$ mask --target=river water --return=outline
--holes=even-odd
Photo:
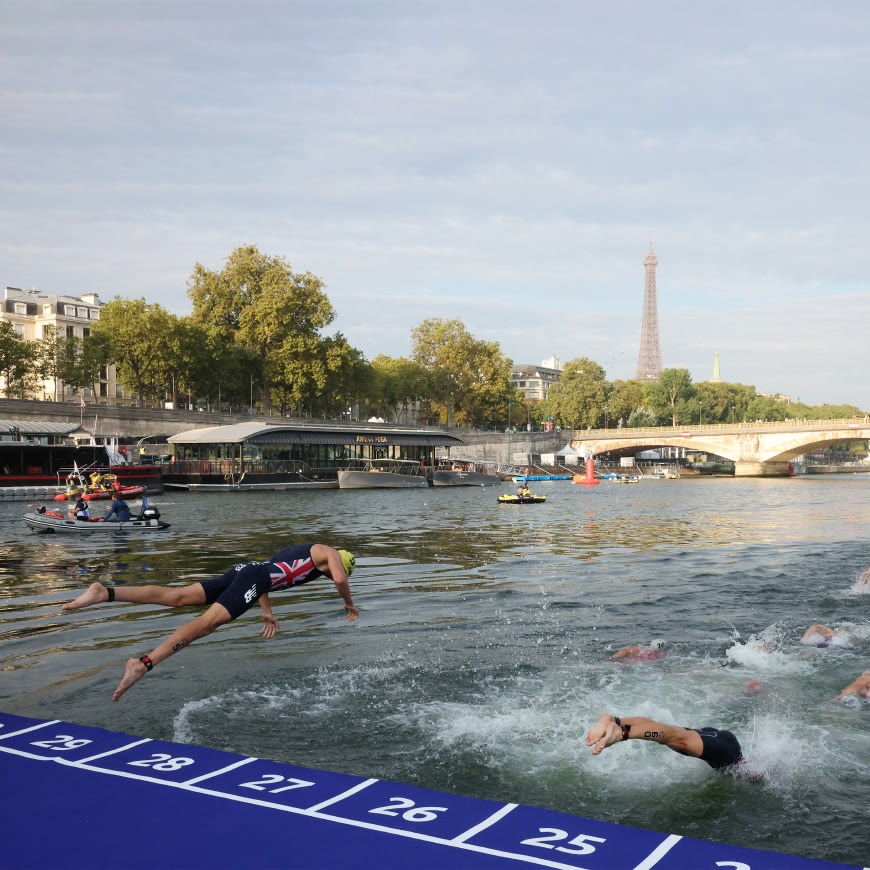
[[[870,864],[870,700],[828,701],[870,665],[870,598],[858,579],[870,566],[870,474],[796,479],[704,479],[578,486],[566,481],[534,484],[546,504],[500,507],[491,488],[199,495],[167,494],[156,501],[173,530],[160,538],[101,541],[32,534],[20,521],[24,505],[0,504],[0,710],[73,722],[496,800],[517,802],[660,831],[860,865]],[[305,540],[349,548],[358,557],[352,587],[361,618],[349,625],[329,580],[271,597],[281,630],[273,640],[260,639],[258,607],[158,667],[117,703],[110,700],[127,658],[148,652],[192,612],[116,603],[66,615],[58,609],[91,582],[184,584]],[[733,730],[763,780],[754,783],[716,774],[704,763],[639,740],[592,757],[582,738],[602,711]],[[665,657],[631,666],[605,660],[619,646],[666,640]],[[798,642],[812,621],[840,628],[851,645],[824,649]]]

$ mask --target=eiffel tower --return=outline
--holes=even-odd
[[[656,278],[655,272],[658,261],[653,251],[651,237],[649,251],[644,260],[645,278],[644,302],[641,338],[636,376],[636,380],[657,380],[663,368],[661,354],[657,307]]]

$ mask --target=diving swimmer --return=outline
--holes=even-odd
[[[592,754],[596,756],[615,743],[640,739],[662,744],[680,754],[699,758],[717,770],[738,773],[737,766],[745,764],[741,747],[735,735],[729,731],[712,728],[689,729],[662,723],[643,717],[617,717],[605,712],[586,736],[586,745],[592,747]]]
[[[279,625],[273,614],[268,593],[289,589],[322,576],[331,578],[344,603],[348,622],[354,622],[359,614],[352,600],[348,579],[355,567],[355,558],[351,553],[322,544],[291,545],[273,555],[268,562],[249,562],[236,565],[221,576],[193,583],[180,588],[169,588],[155,585],[107,587],[98,582],[92,584],[82,595],[62,607],[62,611],[75,611],[95,604],[115,601],[156,604],[172,607],[210,605],[208,609],[194,620],[178,629],[147,655],[127,660],[125,674],[113,695],[114,702],[156,665],[195,641],[240,616],[259,600],[264,624],[259,634],[265,638],[274,637]]]

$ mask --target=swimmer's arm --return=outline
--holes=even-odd
[[[273,637],[277,631],[278,627],[278,622],[274,617],[272,613],[271,603],[268,594],[264,593],[258,600],[263,614],[264,625],[260,632],[261,636],[268,639]]]
[[[336,550],[329,548],[327,554],[327,562],[330,576],[333,580],[336,590],[341,597],[344,603],[348,621],[352,622],[356,620],[359,614],[353,602],[346,572],[340,556]]]
[[[835,698],[831,699],[833,701],[839,700],[844,697],[858,693],[865,689],[870,688],[870,673],[866,673],[859,676],[856,680],[841,691]]]
[[[641,648],[639,645],[625,647],[620,649],[609,658],[612,659],[617,659],[630,656],[636,654]]]
[[[622,732],[623,727],[629,728],[629,739],[638,739],[656,742],[667,746],[675,751],[688,756],[700,757],[703,751],[703,741],[698,733],[678,726],[664,724],[644,717],[620,717],[621,726],[616,724],[616,718],[611,714],[605,713],[587,735],[586,744],[593,747],[593,754],[598,754],[613,743],[623,741]]]

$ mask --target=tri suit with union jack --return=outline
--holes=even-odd
[[[200,581],[205,593],[207,604],[218,603],[225,607],[233,620],[244,613],[265,593],[282,590],[301,585],[324,575],[314,564],[311,555],[312,543],[286,547],[274,555],[266,562],[250,562],[237,564],[221,576]]]

